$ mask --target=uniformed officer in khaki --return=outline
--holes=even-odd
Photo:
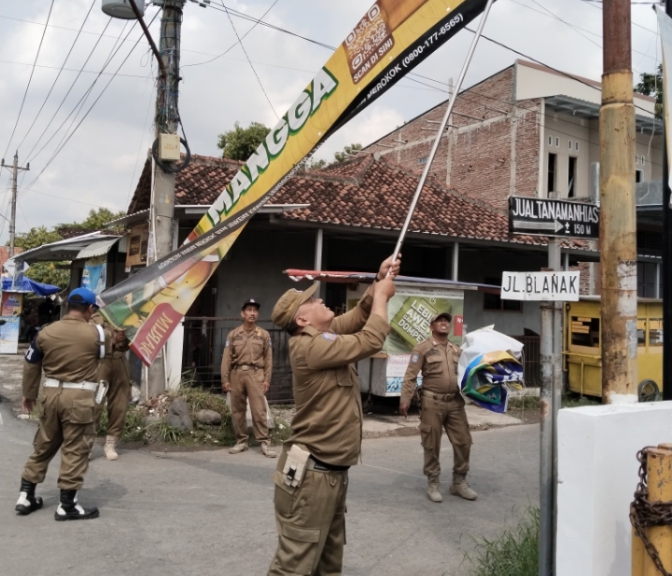
[[[354,363],[379,352],[390,329],[387,319],[387,302],[394,293],[393,277],[398,273],[398,262],[392,267],[390,276],[385,278],[392,265],[389,258],[381,266],[378,278],[353,310],[336,318],[320,299],[313,297],[317,284],[304,292],[289,289],[277,302],[272,313],[273,322],[290,332],[289,349],[296,412],[291,424],[292,434],[285,443],[274,477],[276,522],[279,534],[278,548],[268,573],[272,576],[291,575],[341,575],[345,532],[346,497],[349,467],[357,463],[360,454],[362,434],[362,412],[359,382]]]
[[[236,435],[236,445],[228,451],[232,454],[238,454],[248,449],[248,436],[246,416],[247,402],[249,401],[255,437],[260,444],[262,453],[270,459],[278,456],[270,446],[265,395],[269,391],[272,372],[272,346],[269,333],[256,325],[260,304],[253,299],[249,299],[243,304],[241,312],[243,324],[229,332],[224,350],[221,368],[222,387],[226,392],[230,392],[232,416]]]
[[[466,477],[469,467],[469,458],[472,441],[465,409],[465,402],[460,392],[457,380],[457,366],[461,350],[448,340],[452,318],[451,314],[444,312],[433,317],[430,324],[431,336],[426,340],[413,348],[410,360],[403,383],[400,404],[400,413],[406,415],[416,389],[418,372],[422,371],[421,421],[420,427],[422,444],[424,451],[424,473],[428,478],[428,498],[433,502],[442,502],[442,496],[439,490],[440,464],[439,460],[442,432],[444,428],[453,447],[454,460],[453,471],[453,481],[449,489],[451,494],[470,500],[475,500],[478,494],[467,484]]]
[[[22,475],[20,495],[15,508],[19,514],[26,515],[43,507],[43,499],[35,495],[36,484],[43,482],[51,459],[61,450],[61,466],[57,485],[60,489],[60,503],[55,513],[55,519],[60,521],[96,518],[99,514],[97,507],[85,508],[77,502],[77,495],[88,467],[88,458],[95,436],[94,412],[99,362],[105,355],[105,332],[89,322],[97,308],[95,294],[87,289],[79,288],[72,291],[67,300],[68,312],[60,321],[47,325],[37,334],[26,353],[23,372],[23,410],[28,413],[33,411],[38,394],[42,369],[47,377],[38,401],[40,413],[39,427],[34,442],[34,450],[27,462]]]
[[[130,347],[124,331],[116,329],[106,322],[103,316],[98,312],[91,318],[94,323],[102,326],[113,335],[110,349],[101,363],[100,378],[108,382],[107,402],[108,420],[106,440],[104,447],[104,453],[107,460],[112,461],[119,459],[116,447],[123,434],[128,407],[131,397],[131,390],[130,369],[126,353]],[[97,421],[102,413],[102,406],[100,406]]]

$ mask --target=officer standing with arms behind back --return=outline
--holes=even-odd
[[[470,488],[466,480],[466,476],[469,469],[469,458],[472,441],[465,409],[465,402],[460,392],[457,380],[457,367],[461,350],[448,340],[452,318],[451,313],[443,312],[433,316],[430,324],[431,334],[429,338],[413,348],[409,364],[405,374],[400,401],[400,414],[406,415],[416,389],[418,372],[422,371],[421,423],[421,441],[424,451],[424,473],[428,478],[428,498],[433,502],[440,503],[443,499],[439,490],[440,462],[439,462],[442,431],[445,430],[453,447],[454,460],[453,471],[453,481],[450,487],[450,493],[468,500],[475,500],[477,496],[476,492]]]
[[[23,410],[28,413],[33,411],[38,394],[42,369],[46,377],[44,388],[38,402],[41,414],[33,452],[25,466],[22,476],[20,494],[15,509],[20,515],[27,515],[43,506],[42,498],[35,496],[35,485],[44,481],[50,461],[61,448],[61,464],[58,483],[60,490],[60,504],[55,513],[55,519],[60,521],[96,518],[99,514],[97,507],[85,508],[77,503],[77,491],[81,488],[88,465],[88,458],[95,436],[95,402],[98,385],[96,381],[100,361],[105,355],[105,334],[103,328],[88,323],[97,309],[95,293],[87,289],[77,288],[71,292],[67,300],[68,312],[61,320],[43,328],[34,339],[25,356],[23,375]]]
[[[231,395],[231,409],[236,435],[236,445],[228,451],[232,454],[238,454],[248,449],[248,436],[246,416],[247,401],[249,400],[255,438],[261,445],[261,451],[266,457],[274,458],[278,455],[270,447],[265,395],[269,390],[272,372],[272,347],[269,333],[256,325],[260,304],[253,299],[249,299],[243,304],[241,312],[243,324],[229,332],[226,342],[221,367],[222,388]]]
[[[361,451],[362,415],[360,386],[354,363],[380,351],[390,330],[386,304],[395,291],[393,280],[399,269],[398,260],[393,267],[389,258],[381,266],[375,282],[352,311],[336,318],[320,299],[313,297],[317,284],[304,291],[288,290],[277,302],[272,313],[273,322],[290,333],[289,348],[296,412],[291,424],[292,434],[285,443],[274,477],[276,522],[279,534],[277,551],[269,571],[269,576],[309,575],[341,575],[345,532],[345,510],[349,467],[357,463]]]

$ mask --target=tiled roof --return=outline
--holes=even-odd
[[[281,217],[288,220],[385,230],[401,230],[406,215],[420,176],[406,171],[390,161],[361,152],[356,158],[318,170],[297,172],[270,201],[275,204],[309,204],[309,207],[284,213]],[[544,246],[547,242],[545,237],[510,235],[508,229],[508,216],[495,208],[429,179],[422,193],[408,232],[459,238]],[[224,159],[192,155],[192,163],[176,177],[176,204],[211,204],[243,163]],[[148,161],[129,208],[131,212],[147,208],[149,204],[149,165]],[[566,247],[585,248],[585,243],[571,241]]]

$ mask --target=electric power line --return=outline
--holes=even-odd
[[[239,41],[233,44],[222,53],[209,60],[203,62],[190,64],[185,64],[180,67],[183,68],[202,65],[210,63],[226,55],[230,51],[255,28],[277,3],[278,0],[276,0],[262,15],[254,25],[243,34]]]
[[[230,13],[224,4],[223,0],[220,1],[225,10],[230,23],[235,35],[254,74],[265,97],[276,117],[279,121],[280,117],[277,112],[270,99],[254,66],[236,29]],[[275,0],[269,9],[270,10],[276,4],[278,0]]]
[[[44,28],[38,47],[33,66],[31,70],[30,77],[23,96],[15,124],[13,129],[5,152],[3,156],[6,157],[11,145],[12,140],[21,117],[22,112],[35,70],[35,65],[39,57],[49,21],[51,16],[54,3],[54,0],[51,1],[47,18],[47,23]]]
[[[83,28],[97,0],[93,0],[82,24],[70,48],[62,65],[45,98],[28,130],[19,144],[18,146],[19,150],[34,126],[57,83],[72,52],[81,34]]]
[[[68,115],[39,150],[29,158],[32,161],[40,155],[53,139],[60,131],[73,114],[75,115],[61,140],[57,146],[59,146],[76,120],[78,114],[81,110],[96,84],[104,71],[121,48],[122,43],[115,42],[101,69],[90,85],[75,105],[75,106]],[[117,39],[120,39],[128,23],[126,21]],[[97,45],[96,43],[84,65],[86,65]],[[53,120],[60,107],[60,105],[56,112],[50,121],[49,125],[45,129],[44,134]],[[126,35],[126,39],[134,28],[134,24]],[[32,148],[30,155],[39,143],[39,138],[38,141]],[[73,82],[71,89],[79,77],[79,73]],[[66,100],[69,90],[61,104]],[[111,76],[114,78],[115,74]]]
[[[141,33],[133,46],[124,59],[120,64],[114,74],[103,88],[89,108],[79,122],[65,140],[54,152],[40,172],[28,187],[29,191],[37,181],[74,135],[105,92],[115,77],[117,72],[121,69],[133,52],[144,35]],[[155,19],[151,19],[150,26],[153,21]],[[158,13],[158,10],[154,17],[155,18]],[[134,28],[134,27],[128,32],[130,33]]]
[[[90,52],[78,73],[57,108],[28,154],[28,161],[33,159],[32,155],[35,150],[46,133],[77,82],[84,70],[84,68],[94,53],[103,37],[104,33],[107,29],[112,21],[110,16],[102,32]],[[50,138],[47,143],[51,141],[56,133],[54,133]],[[38,153],[38,154],[42,151],[43,147]]]

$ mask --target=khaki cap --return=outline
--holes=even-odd
[[[283,328],[287,328],[293,320],[300,306],[313,296],[319,285],[315,284],[303,292],[293,289],[287,291],[279,298],[274,307],[271,316],[272,321],[277,325]]]
[[[452,315],[448,312],[440,312],[432,317],[430,323],[431,325],[435,322],[440,318],[444,317],[449,321],[447,322],[452,322]]]

